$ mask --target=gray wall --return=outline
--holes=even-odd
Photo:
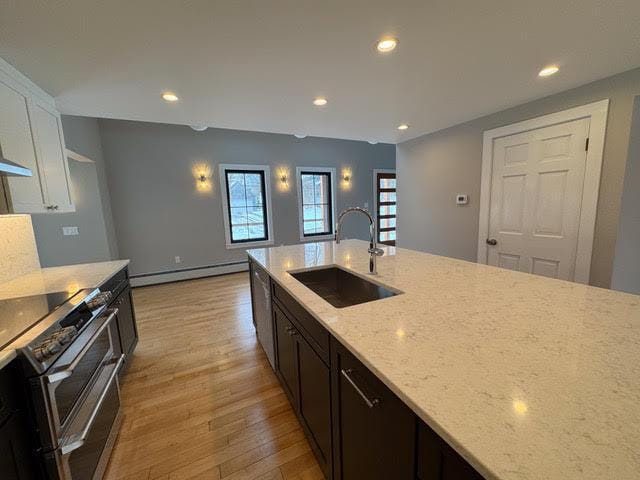
[[[398,200],[398,246],[469,260],[476,262],[483,131],[607,98],[610,102],[592,263],[590,284],[604,287],[610,286],[624,172],[627,154],[634,96],[640,93],[640,68],[631,71],[481,118],[408,141],[397,146]],[[454,200],[455,193],[466,193],[470,195],[470,205],[463,207],[456,207]]]
[[[70,160],[69,164],[71,180],[72,194],[76,209],[75,213],[57,214],[33,214],[32,220],[42,267],[102,261],[117,258],[118,254],[114,231],[101,147],[100,135],[97,120],[90,118],[63,116],[62,119],[66,145],[70,149],[92,159],[96,163],[84,163]],[[78,226],[79,236],[62,236],[62,226]]]
[[[640,294],[640,95],[635,100],[635,106],[633,116],[624,184],[620,219],[612,282],[612,288],[632,293]]]
[[[131,274],[139,274],[210,265],[247,259],[242,249],[226,249],[218,172],[218,164],[225,163],[270,165],[275,245],[299,243],[297,195],[295,180],[295,166],[335,167],[338,173],[336,199],[337,211],[347,206],[368,204],[372,209],[373,193],[373,168],[395,168],[395,147],[390,145],[319,138],[296,139],[294,136],[219,129],[196,132],[184,126],[99,119],[104,156],[106,160],[113,215],[121,257],[131,259]],[[205,163],[210,168],[212,192],[203,192],[197,189],[193,166]],[[366,218],[349,218],[345,231],[346,236],[365,238],[367,234]],[[290,172],[290,189],[286,192],[279,191],[276,170],[284,165]],[[343,167],[352,169],[352,184],[349,192],[340,188],[340,172]],[[174,256],[182,256],[182,264],[174,264]]]

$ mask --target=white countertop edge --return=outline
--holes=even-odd
[[[269,272],[266,266],[257,258],[247,251],[249,257],[264,268],[269,273],[272,280],[274,281],[290,295],[315,319],[328,331],[361,362],[396,395],[423,421],[431,428],[475,469],[487,480],[499,480],[500,477],[492,471],[478,459],[474,456],[459,442],[452,436],[432,417],[427,412],[420,408],[398,387],[384,375],[345,339],[320,318],[312,311],[306,307],[304,301],[300,300],[295,294]],[[353,271],[352,273],[358,276],[363,276],[357,272]],[[339,267],[351,272],[352,271],[342,266]],[[324,268],[331,265],[316,267],[315,268]],[[313,268],[307,269],[301,268],[298,270],[309,270]],[[396,290],[398,290],[394,287],[390,287]],[[310,290],[311,293],[316,294]]]

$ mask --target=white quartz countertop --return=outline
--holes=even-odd
[[[330,242],[248,250],[249,254],[411,408],[487,478],[515,480],[530,479],[640,479],[640,296],[621,293],[393,247],[389,247],[378,261],[378,276],[368,277],[367,243],[350,239],[338,245]],[[405,292],[401,295],[338,310],[289,275],[287,271],[336,264],[377,282]]]
[[[4,299],[63,291],[74,292],[86,288],[94,288],[98,286],[129,264],[129,260],[112,261],[44,268],[38,269],[9,281],[0,283],[0,300]]]
[[[11,280],[0,283],[0,300],[5,299],[63,291],[75,292],[81,289],[97,287],[107,280],[120,270],[129,264],[129,260],[113,261],[54,267],[37,269],[31,272]],[[1,350],[0,355],[0,368],[9,363],[15,356],[15,352],[11,350]]]

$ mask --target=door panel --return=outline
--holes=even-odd
[[[275,322],[277,365],[277,372],[282,381],[285,390],[295,408],[297,408],[297,395],[298,387],[296,367],[296,342],[291,333],[294,328],[279,308],[274,303],[273,307]]]
[[[62,146],[61,133],[58,116],[39,105],[35,105],[34,114],[37,129],[38,141],[40,148],[40,161],[46,184],[46,189],[48,193],[48,202],[57,207],[56,212],[65,212],[74,211],[70,193],[68,165]]]
[[[497,240],[497,244],[488,246],[487,264],[573,281],[574,274],[581,206],[586,163],[585,143],[589,132],[590,119],[582,119],[494,139],[489,238]]]
[[[395,172],[374,172],[375,178],[375,198],[377,226],[378,232],[378,242],[392,246],[396,244],[396,225],[397,181]]]
[[[313,439],[322,469],[327,477],[330,464],[331,452],[331,409],[330,386],[330,370],[305,340],[298,334],[299,401],[299,412]]]
[[[40,179],[36,157],[35,147],[28,110],[28,101],[26,97],[5,84],[0,82],[0,142],[0,146],[4,157],[32,170],[33,177],[10,177],[6,179],[10,188],[11,201],[14,213],[38,213],[45,212],[46,193]]]
[[[350,353],[337,342],[332,342],[332,380],[336,390],[334,397],[334,471],[336,480],[350,480],[365,479],[369,480],[406,479],[414,479],[416,421],[412,411]]]

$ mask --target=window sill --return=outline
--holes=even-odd
[[[249,242],[226,244],[226,249],[246,249],[250,248],[266,246],[270,246],[274,244],[274,240],[266,240],[262,241]]]
[[[300,239],[301,242],[314,242],[330,240],[335,240],[335,234],[326,234],[328,235],[307,236],[301,236]]]

